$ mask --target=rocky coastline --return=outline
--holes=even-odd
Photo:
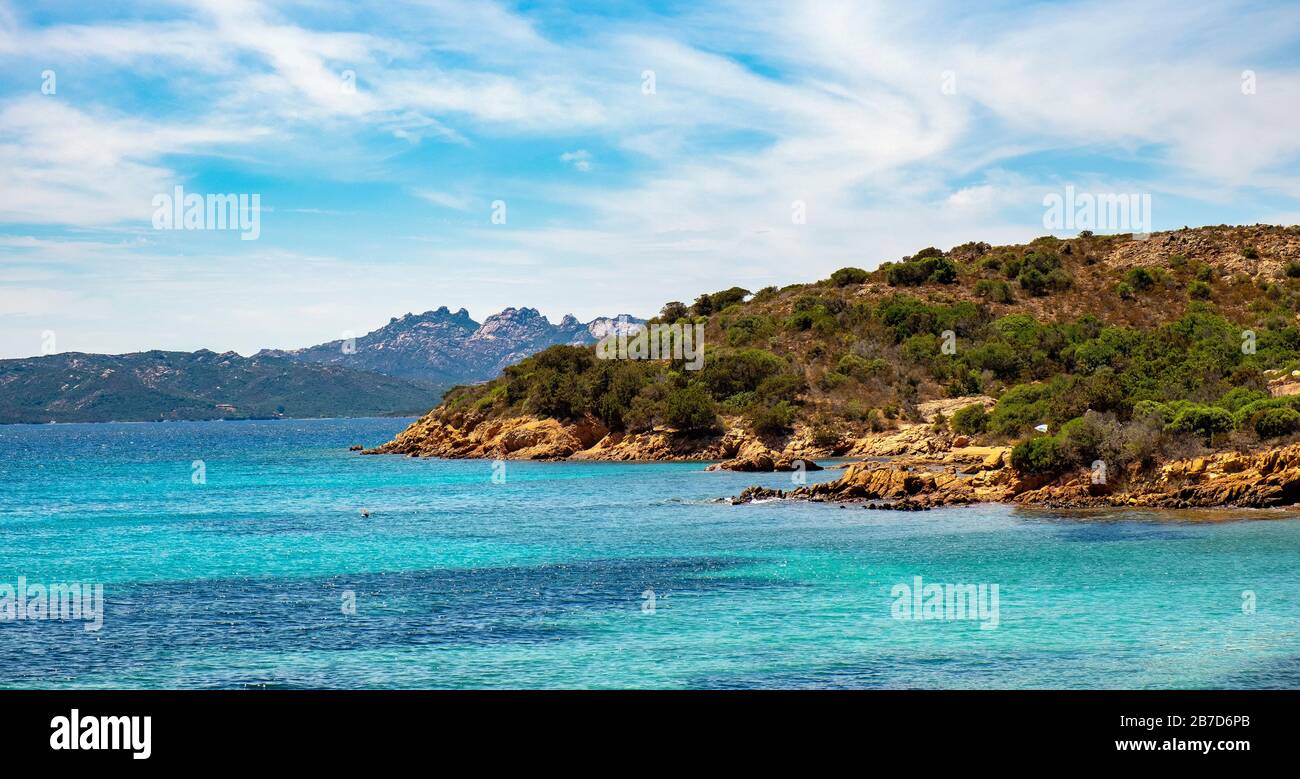
[[[409,456],[472,459],[636,461],[716,461],[708,468],[755,472],[821,470],[813,458],[831,456],[830,450],[813,446],[797,436],[786,443],[767,441],[734,425],[715,435],[687,437],[667,428],[639,433],[612,432],[593,417],[571,422],[528,416],[488,418],[472,414],[454,418],[435,410],[407,428],[390,442],[363,452],[367,454],[400,454]]]
[[[1088,508],[1121,507],[1175,509],[1235,507],[1240,508],[1272,508],[1300,503],[1300,444],[1252,452],[1218,452],[1194,458],[1179,459],[1100,482],[1089,471],[1080,471],[1051,479],[1023,476],[1002,459],[990,456],[983,462],[963,468],[954,460],[962,454],[956,449],[945,458],[903,457],[884,462],[868,461],[851,464],[839,479],[785,491],[752,486],[730,500],[734,504],[773,499],[805,500],[814,502],[861,503],[870,508],[913,510],[982,503],[1003,503],[1055,508]]]
[[[911,510],[982,503],[1000,503],[1059,508],[1138,507],[1142,508],[1273,507],[1300,503],[1300,444],[1249,451],[1221,451],[1151,465],[1098,480],[1091,471],[1081,470],[1053,478],[1020,474],[1011,464],[1010,446],[975,446],[967,437],[934,430],[928,422],[903,423],[894,429],[837,442],[833,447],[817,446],[803,430],[782,441],[761,438],[736,426],[710,437],[683,437],[670,429],[632,434],[612,432],[592,418],[571,422],[527,416],[492,418],[474,415],[452,416],[436,408],[390,441],[363,453],[468,459],[511,459],[591,461],[709,461],[708,469],[753,472],[822,470],[815,460],[831,457],[856,458],[837,479],[786,490],[752,486],[729,500],[735,504],[774,499],[863,505],[868,508]],[[981,399],[977,396],[937,402],[925,408],[927,416]]]

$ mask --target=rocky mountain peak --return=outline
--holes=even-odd
[[[582,345],[593,343],[610,330],[613,319],[602,317],[585,324],[569,313],[555,325],[535,307],[509,307],[484,319],[481,324],[473,320],[464,307],[452,312],[446,305],[420,314],[409,313],[390,319],[389,324],[355,339],[355,351],[345,352],[345,341],[337,340],[304,349],[275,353],[300,361],[333,363],[426,382],[441,386],[483,381],[494,377],[503,368],[551,345],[565,343]],[[644,320],[627,317],[633,328]]]

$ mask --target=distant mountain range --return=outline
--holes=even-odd
[[[462,308],[453,313],[445,306],[438,309],[391,319],[387,325],[349,342],[342,339],[302,349],[287,351],[265,350],[258,355],[282,356],[303,362],[332,364],[425,382],[446,389],[453,385],[476,383],[494,378],[504,367],[555,344],[592,344],[612,330],[639,328],[645,321],[626,315],[612,318],[600,317],[584,324],[568,314],[556,325],[534,308],[508,308],[478,323]]]
[[[219,354],[202,349],[196,352],[154,351],[122,355],[67,353],[24,359],[0,361],[0,422],[14,423],[182,420],[288,417],[377,416],[415,414],[440,396],[433,388],[416,382],[332,365],[306,364],[276,356],[243,357],[233,352]]]
[[[433,406],[450,385],[480,382],[494,377],[502,368],[554,343],[591,344],[613,329],[638,327],[645,320],[600,318],[584,324],[569,315],[553,325],[534,308],[509,308],[477,324],[463,308],[454,313],[444,307],[418,315],[408,314],[351,342],[340,340],[298,350],[264,350],[249,358],[235,353],[153,351],[120,355],[69,353],[0,361],[0,423],[188,420],[287,417],[291,418],[418,415]]]

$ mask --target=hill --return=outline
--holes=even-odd
[[[964,244],[944,251],[930,247],[871,271],[847,266],[823,281],[753,292],[737,288],[668,304],[650,324],[703,325],[706,354],[701,371],[687,371],[685,361],[601,360],[590,348],[552,347],[510,368],[488,384],[453,389],[438,407],[378,451],[459,456],[734,459],[730,467],[778,467],[800,458],[946,449],[956,437],[988,447],[1015,446],[1006,457],[1021,473],[1055,476],[1100,460],[1109,465],[1112,481],[1176,457],[1232,447],[1242,450],[1289,443],[1300,428],[1300,400],[1289,372],[1300,367],[1300,227],[1259,226],[1186,228],[1137,239],[1132,236],[1045,237],[1023,245]]]
[[[217,419],[406,415],[418,413],[439,398],[435,391],[423,384],[337,366],[306,364],[280,357],[262,355],[246,358],[232,352],[222,354],[201,350],[193,353],[156,351],[121,355],[65,353],[41,357],[0,361],[0,423],[188,420]]]

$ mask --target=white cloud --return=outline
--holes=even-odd
[[[584,149],[577,150],[563,153],[560,157],[561,161],[571,163],[575,169],[581,172],[589,172],[592,168],[592,155]]]
[[[471,197],[424,189],[414,189],[410,192],[420,199],[440,207],[461,211],[470,211],[472,207],[472,201]]]
[[[152,210],[152,195],[170,190],[182,180],[174,170],[156,161],[166,155],[216,151],[220,146],[251,141],[264,132],[258,128],[160,123],[102,113],[88,113],[52,97],[30,96],[10,101],[0,108],[0,168],[7,172],[0,182],[0,221],[50,224],[101,225],[125,222],[148,224]]]

